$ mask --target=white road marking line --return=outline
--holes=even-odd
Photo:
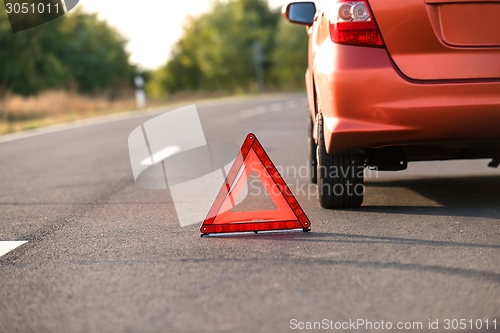
[[[275,112],[283,110],[283,103],[279,102],[280,103],[276,103],[269,105],[270,112]]]
[[[4,255],[18,247],[28,242],[26,241],[0,241],[0,257]]]
[[[0,143],[15,141],[20,139],[29,138],[41,135],[49,134],[74,129],[82,128],[91,126],[144,117],[151,116],[167,112],[190,104],[189,102],[179,102],[181,103],[169,104],[133,111],[129,111],[90,118],[76,121],[41,127],[36,129],[23,131],[4,135],[0,135]],[[218,103],[228,101],[244,100],[246,97],[229,97],[225,98],[200,100],[195,105],[204,106],[214,105]]]
[[[285,102],[281,102],[270,104],[249,109],[238,112],[239,119],[244,119],[259,115],[272,113],[296,108],[300,106],[301,107],[305,105],[307,106],[307,99],[301,99],[299,100],[290,100]]]
[[[292,100],[287,102],[286,101],[285,108],[286,109],[291,109],[296,108],[298,103],[297,102],[296,100]]]
[[[4,143],[32,137],[80,128],[126,120],[154,115],[179,108],[188,104],[188,101],[179,103],[148,108],[143,110],[131,111],[121,113],[113,114],[71,122],[48,126],[46,126],[32,130],[23,131],[10,134],[0,135],[0,143]],[[222,102],[248,99],[248,97],[227,97],[229,98],[211,99],[203,100],[196,102],[196,105],[203,106],[215,105],[216,104]],[[307,100],[302,98],[300,99],[303,105],[307,105]],[[244,119],[253,116],[252,114],[240,117]],[[262,114],[261,112],[254,115],[257,115]]]
[[[251,117],[258,115],[267,113],[266,107],[262,106],[254,108],[245,110],[239,112],[240,117],[238,118],[243,119]]]

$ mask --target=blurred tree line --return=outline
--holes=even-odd
[[[282,89],[297,89],[303,87],[304,76],[307,65],[307,35],[304,27],[290,24],[282,18],[280,10],[270,10],[267,0],[233,0],[219,1],[213,3],[210,11],[197,17],[188,17],[182,36],[173,48],[170,58],[165,65],[153,72],[152,77],[147,86],[148,93],[155,96],[181,91],[193,91],[197,90],[212,91],[219,90],[233,92],[257,90],[256,69],[254,61],[254,51],[255,43],[260,43],[263,53],[264,80],[267,88]]]
[[[0,100],[8,92],[24,95],[32,95],[44,90],[65,88],[76,92],[85,93],[107,92],[111,94],[121,88],[131,88],[135,68],[129,64],[129,57],[125,49],[126,42],[122,36],[105,22],[98,20],[95,14],[87,14],[77,10],[73,13],[58,18],[40,26],[13,34],[4,8],[0,9]]]
[[[307,37],[304,27],[290,24],[280,17],[280,10],[271,10],[266,0],[215,0],[210,11],[197,17],[187,19],[183,34],[174,47],[167,63],[153,72],[144,71],[148,92],[157,97],[180,91],[223,91],[230,92],[253,91],[257,89],[254,50],[255,43],[260,43],[263,53],[264,80],[266,88],[283,89],[301,89],[307,62]],[[126,41],[118,32],[92,14],[88,14],[77,10],[40,26],[13,34],[4,8],[0,12],[0,101],[4,98],[7,92],[24,95],[32,95],[48,89],[64,89],[87,94],[108,93],[111,97],[122,90],[133,88],[133,77],[138,71],[137,67],[130,64],[129,57],[125,49]]]

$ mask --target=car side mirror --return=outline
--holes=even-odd
[[[305,25],[312,25],[314,21],[314,17],[316,13],[316,7],[314,2],[308,1],[302,2],[294,2],[287,4],[283,6],[282,13],[285,18],[292,23],[295,23]]]

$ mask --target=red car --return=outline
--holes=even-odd
[[[293,2],[283,7],[283,15],[291,22],[306,25],[309,38],[309,62],[306,74],[306,84],[310,115],[311,179],[319,185],[318,195],[321,206],[325,208],[352,208],[362,205],[364,191],[363,172],[365,166],[385,171],[405,170],[409,161],[492,158],[490,166],[497,167],[500,162],[500,0],[384,0],[338,1],[322,1],[321,7],[317,7],[314,2]]]

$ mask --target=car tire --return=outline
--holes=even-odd
[[[317,185],[317,145],[315,140],[313,136],[314,127],[314,123],[310,114],[308,112],[308,138],[309,160],[309,172],[310,182]]]
[[[341,154],[329,155],[326,150],[324,138],[323,118],[320,112],[318,115],[318,141],[317,154],[318,200],[322,208],[330,209],[356,208],[362,205],[365,188],[364,187],[364,156],[361,154],[345,153]]]

